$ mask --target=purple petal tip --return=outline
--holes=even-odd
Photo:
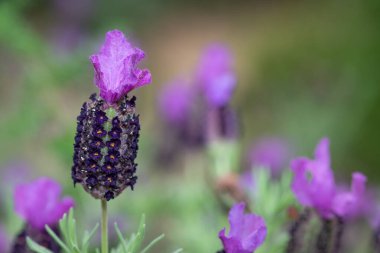
[[[38,229],[43,229],[45,225],[49,225],[56,224],[68,210],[74,206],[74,201],[72,198],[66,197],[61,200],[61,186],[54,180],[47,178],[41,178],[28,184],[21,184],[16,187],[14,194],[15,212],[29,224]]]
[[[245,204],[243,203],[238,203],[233,206],[230,211],[229,216],[230,230],[228,234],[229,235],[225,235],[225,228],[219,232],[219,237],[223,244],[224,250],[228,253],[250,253],[255,251],[264,241],[266,237],[267,231],[264,220],[263,218],[254,214],[244,214]]]

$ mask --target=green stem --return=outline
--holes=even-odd
[[[107,201],[102,199],[101,202],[102,215],[101,220],[101,253],[108,253],[108,226],[107,207]]]

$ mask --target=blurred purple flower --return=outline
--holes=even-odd
[[[0,228],[0,252],[8,252],[9,244],[8,237],[3,227],[1,225]]]
[[[375,230],[379,229],[380,227],[380,204],[374,200],[373,199],[371,208],[370,209],[369,208],[370,212],[368,216],[368,221],[370,226]]]
[[[60,53],[63,56],[73,53],[74,50],[84,42],[87,36],[88,32],[87,26],[90,20],[95,13],[94,11],[95,7],[92,0],[83,0],[79,1],[75,0],[52,0],[52,7],[51,11],[54,16],[53,22],[49,25],[51,32],[51,39],[56,53]]]
[[[315,208],[323,218],[331,218],[335,215],[345,218],[351,218],[360,215],[364,210],[364,199],[366,177],[362,174],[357,172],[353,174],[352,188],[351,192],[340,190],[335,184],[334,175],[330,165],[329,140],[324,137],[317,146],[315,152],[315,159],[313,160],[303,157],[297,158],[291,162],[291,167],[294,173],[292,185],[292,189],[298,200],[302,205]]]
[[[47,178],[40,178],[28,184],[22,184],[17,186],[14,193],[14,198],[15,212],[29,224],[37,229],[43,229],[45,225],[55,225],[69,209],[74,206],[74,200],[68,196],[61,199],[61,186],[54,180]]]
[[[202,56],[198,67],[197,76],[200,85],[205,94],[208,104],[212,106],[218,107],[226,105],[230,100],[236,85],[236,77],[233,69],[234,63],[233,57],[228,48],[220,44],[212,44],[206,48]]]
[[[2,180],[0,188],[4,191],[11,193],[16,185],[23,183],[30,179],[32,176],[33,169],[24,161],[11,161],[2,168],[0,170],[1,171],[0,176]]]
[[[56,15],[57,15],[61,18],[67,17],[66,18],[66,22],[73,23],[73,22],[78,23],[88,18],[88,17],[93,10],[94,5],[91,0],[84,0],[77,2],[79,1],[73,0],[54,0],[53,3],[53,7]]]
[[[253,144],[249,152],[249,158],[250,166],[263,166],[271,169],[272,173],[276,175],[285,168],[288,164],[293,152],[291,145],[284,139],[271,137],[272,138],[263,138]]]
[[[94,54],[90,58],[95,70],[95,83],[100,90],[100,96],[109,103],[115,103],[129,92],[134,89],[147,84],[151,82],[151,75],[148,69],[141,70],[137,68],[137,64],[144,59],[145,54],[141,49],[133,47],[127,40],[123,33],[118,30],[108,31],[106,35],[105,41],[98,54]]]
[[[318,145],[315,152],[315,160],[310,160],[307,158],[302,157],[296,159],[291,162],[291,167],[294,173],[294,177],[292,185],[292,189],[301,204],[305,206],[311,206],[318,210],[322,216],[332,216],[332,199],[335,194],[335,185],[333,173],[330,167],[329,140],[324,137]]]
[[[169,123],[182,124],[190,115],[192,109],[192,105],[195,105],[193,91],[190,86],[186,84],[185,80],[177,80],[163,87],[159,97],[159,107],[161,114]]]
[[[245,205],[244,203],[234,204],[229,213],[229,217],[230,229],[228,236],[225,235],[225,228],[219,232],[219,237],[223,243],[224,249],[227,253],[251,253],[255,251],[264,241],[267,233],[267,229],[263,218],[254,214],[244,214]]]

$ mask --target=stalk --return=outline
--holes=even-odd
[[[101,202],[102,215],[101,220],[101,253],[108,253],[108,226],[107,207],[107,201],[102,199]]]

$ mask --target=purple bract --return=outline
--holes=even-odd
[[[219,232],[219,237],[223,243],[224,249],[227,253],[251,253],[255,251],[264,241],[267,233],[267,229],[263,218],[254,214],[244,214],[245,205],[244,203],[234,204],[229,213],[230,230],[228,235],[225,235],[225,228]]]
[[[272,138],[263,138],[253,144],[250,150],[249,155],[250,166],[263,166],[271,170],[274,175],[278,174],[288,165],[292,152],[292,148],[290,144],[284,139],[271,137]]]
[[[333,172],[330,166],[329,139],[323,138],[317,146],[315,152],[315,159],[313,160],[303,157],[297,158],[291,162],[291,167],[294,173],[292,185],[292,189],[298,200],[302,205],[316,209],[321,216],[325,218],[331,218],[335,215],[346,218],[357,216],[363,213],[365,204],[365,189],[366,177],[359,172],[353,173],[352,186],[351,191],[344,191],[336,186]]]
[[[366,183],[367,179],[362,173],[356,172],[352,174],[352,178],[351,191],[338,191],[334,199],[333,205],[333,209],[336,214],[342,217],[350,218],[359,216],[366,213],[370,210],[372,204],[366,192]]]
[[[15,212],[29,224],[37,229],[43,229],[45,225],[53,225],[57,223],[68,210],[74,206],[74,200],[68,196],[61,199],[61,186],[54,180],[47,178],[41,178],[28,184],[22,184],[17,186],[14,193],[14,198]]]
[[[100,96],[109,103],[116,103],[119,99],[123,97],[130,91],[134,89],[147,84],[151,82],[151,75],[148,69],[137,69],[137,65],[145,56],[144,52],[140,49],[132,46],[121,31],[113,30],[106,33],[105,41],[98,54],[94,54],[90,58],[95,70],[95,83],[100,90]]]
[[[169,123],[173,123],[180,124],[184,122],[189,116],[191,112],[192,106],[195,104],[193,91],[189,85],[187,85],[185,81],[181,80],[177,80],[163,87],[159,97],[159,107],[160,111],[163,116]]]

